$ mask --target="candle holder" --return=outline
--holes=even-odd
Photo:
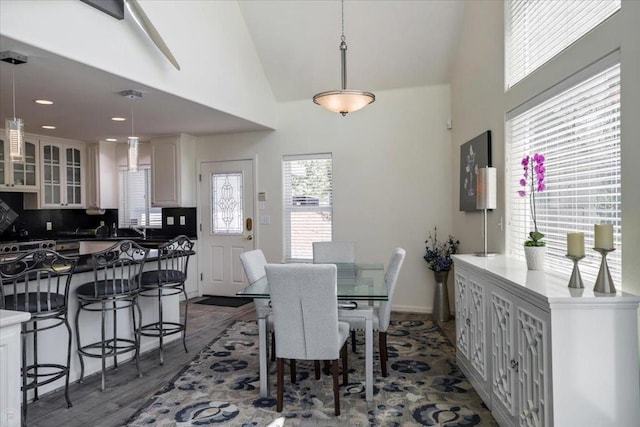
[[[616,292],[606,259],[607,254],[615,250],[614,248],[610,249],[600,248],[592,248],[596,251],[601,254],[602,258],[597,278],[594,287],[593,291],[601,293],[611,293],[615,294]]]
[[[579,261],[586,257],[584,255],[580,256],[568,255],[567,253],[566,257],[573,261],[573,268],[571,276],[568,285],[569,288],[581,289],[584,288],[583,282],[581,276],[578,266]]]

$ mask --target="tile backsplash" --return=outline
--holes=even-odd
[[[104,215],[88,215],[84,209],[64,209],[24,210],[24,193],[0,192],[0,198],[18,214],[18,218],[0,236],[0,241],[4,241],[27,238],[40,239],[56,239],[60,232],[74,231],[78,228],[83,229],[97,228],[102,222],[111,230],[112,224],[118,222],[118,209],[106,209]],[[161,230],[149,230],[148,236],[173,236],[184,234],[190,237],[197,237],[197,221],[196,208],[163,208],[163,226]],[[172,217],[174,225],[167,225],[167,217]],[[51,223],[51,230],[47,230],[47,222]],[[128,235],[125,229],[118,235]],[[180,217],[184,217],[184,225],[181,225]],[[133,235],[137,235],[134,231]]]

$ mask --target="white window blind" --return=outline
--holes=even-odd
[[[505,65],[506,87],[510,88],[587,33],[614,13],[620,9],[621,0],[565,0],[557,1],[507,0],[505,4]]]
[[[566,234],[570,232],[585,232],[585,257],[580,266],[583,277],[595,280],[601,258],[594,250],[594,224],[614,224],[614,250],[607,258],[614,282],[621,283],[621,172],[620,137],[620,64],[616,63],[592,72],[589,78],[573,84],[559,93],[517,115],[507,114],[506,132],[508,147],[507,165],[509,216],[507,239],[508,252],[513,256],[524,258],[523,242],[533,229],[528,196],[524,198],[518,195],[523,171],[521,161],[524,156],[539,153],[546,157],[545,191],[536,194],[536,205],[538,228],[544,234],[547,245],[547,264],[549,269],[570,273],[572,265],[566,258]]]
[[[332,241],[332,159],[331,154],[317,154],[315,155],[287,156],[283,158],[284,207],[285,215],[285,257],[287,261],[309,261],[313,259],[312,243],[316,241]]]
[[[162,209],[151,207],[150,199],[151,189],[150,169],[141,167],[136,171],[129,171],[125,169],[120,171],[120,202],[118,212],[119,224],[119,228],[143,227],[146,228],[161,228],[162,224]]]

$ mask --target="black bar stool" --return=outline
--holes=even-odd
[[[163,340],[165,336],[182,332],[182,339],[185,352],[189,352],[186,345],[186,335],[188,308],[188,298],[185,287],[187,276],[188,261],[193,252],[194,243],[186,235],[181,235],[157,247],[158,249],[158,261],[157,270],[146,271],[141,274],[141,289],[140,296],[157,298],[158,308],[158,321],[141,326],[141,335],[159,338],[160,364],[163,365]],[[164,321],[163,316],[163,307],[162,300],[164,296],[176,295],[183,292],[185,300],[184,323]]]
[[[123,240],[102,251],[92,254],[92,260],[94,272],[94,281],[79,286],[76,290],[76,294],[79,304],[75,317],[76,337],[81,368],[80,383],[83,379],[85,367],[83,357],[100,358],[102,362],[101,391],[105,390],[105,381],[106,361],[107,357],[113,357],[114,363],[114,368],[118,368],[117,355],[133,351],[139,378],[142,376],[139,365],[140,337],[139,325],[141,317],[141,312],[137,300],[140,287],[139,276],[150,251],[130,240]],[[82,345],[80,337],[79,318],[82,310],[101,313],[101,340],[93,343]],[[123,309],[131,309],[131,317],[133,328],[133,338],[117,337],[117,311]],[[112,312],[113,327],[112,338],[106,338],[106,314]],[[138,314],[138,322],[136,322],[136,310]]]
[[[38,400],[38,387],[65,377],[65,396],[68,408],[72,406],[68,391],[72,333],[67,317],[68,297],[70,281],[78,259],[67,258],[53,251],[45,249],[38,249],[23,254],[12,260],[0,262],[0,309],[31,312],[31,319],[22,324],[22,425],[26,425],[27,407],[27,390],[34,389],[34,400]],[[39,360],[38,341],[38,332],[54,328],[65,324],[68,335],[66,365],[54,363],[43,363]],[[33,334],[33,349],[32,364],[27,363],[27,334]]]

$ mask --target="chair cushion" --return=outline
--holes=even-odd
[[[111,296],[124,295],[128,294],[136,290],[136,282],[124,279],[119,279],[117,280],[102,280],[95,282],[86,283],[80,286],[76,290],[76,294],[83,297],[107,298]]]
[[[146,271],[141,274],[141,282],[142,286],[151,285],[157,285],[182,283],[186,280],[186,275],[182,271],[176,270],[155,270],[151,271]]]
[[[40,309],[38,309],[38,293],[28,293],[28,300],[26,300],[26,294],[21,294],[17,295],[17,304],[16,308],[21,311],[27,311],[30,313],[38,313],[49,312],[63,309],[65,306],[65,300],[64,295],[40,293],[39,295],[40,305]],[[14,308],[14,304],[16,301],[16,295],[9,295],[5,297],[4,303],[4,307],[10,310]],[[28,302],[25,310],[25,302]]]

